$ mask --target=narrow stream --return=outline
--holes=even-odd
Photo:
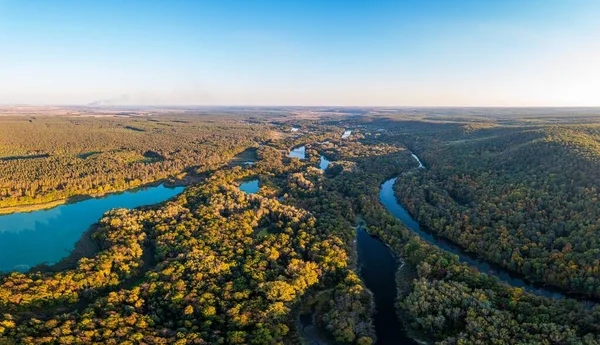
[[[418,156],[413,153],[411,153],[412,157],[417,161],[419,165],[418,164],[418,168],[424,168],[424,166],[420,160]]]

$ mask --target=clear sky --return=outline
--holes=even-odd
[[[0,104],[86,104],[100,100],[116,104],[191,105],[355,105],[408,106],[600,106],[600,0],[343,0],[281,0],[269,1],[197,0],[193,1],[119,0],[0,0]]]

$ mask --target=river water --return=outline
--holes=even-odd
[[[374,316],[374,322],[377,338],[377,344],[384,345],[410,345],[418,344],[407,335],[403,325],[400,321],[397,315],[395,306],[397,294],[396,279],[395,279],[398,268],[398,261],[394,255],[386,245],[377,238],[370,235],[361,226],[357,230],[357,248],[358,264],[360,271],[360,275],[366,286],[373,294],[376,312]],[[331,162],[321,155],[319,168],[325,171]]]
[[[30,212],[8,214],[0,216],[0,272],[15,271],[25,271],[32,267],[42,263],[53,264],[68,256],[81,236],[90,226],[98,221],[106,211],[115,208],[132,208],[159,203],[172,197],[182,192],[184,187],[168,188],[162,185],[154,187],[142,188],[121,193],[109,194],[102,197],[88,199],[74,203],[61,205],[50,209]]]
[[[377,337],[377,344],[385,345],[416,344],[406,333],[404,327],[397,317],[395,303],[397,295],[397,290],[395,276],[398,269],[398,262],[389,249],[378,239],[372,236],[360,227],[357,231],[357,240],[358,262],[360,269],[360,275],[368,289],[372,292],[374,297],[376,310],[374,317],[374,321]]]
[[[550,287],[546,287],[541,284],[529,283],[517,274],[506,270],[498,265],[487,262],[479,258],[475,255],[467,252],[459,246],[452,243],[448,240],[433,233],[422,229],[418,223],[412,218],[406,209],[399,204],[392,188],[397,178],[393,178],[386,181],[382,184],[379,199],[386,209],[407,226],[407,227],[426,241],[444,250],[452,253],[458,256],[460,261],[478,269],[479,271],[498,278],[509,285],[522,288],[529,292],[541,296],[553,298],[564,298],[568,296],[559,290]],[[423,168],[424,166],[416,155],[412,154],[419,164],[419,168]],[[588,302],[578,296],[574,295],[569,297],[580,299],[583,302]]]

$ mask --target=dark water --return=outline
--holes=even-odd
[[[106,211],[115,208],[133,208],[145,205],[155,204],[168,199],[182,192],[183,187],[169,188],[161,186],[145,188],[86,200],[74,203],[61,205],[50,209],[23,213],[16,213],[0,216],[0,271],[24,271],[33,266],[43,263],[52,264],[67,256],[74,248],[75,243],[81,238],[82,233],[99,220]]]
[[[257,149],[253,147],[251,147],[233,157],[230,162],[230,165],[235,166],[239,166],[252,165],[258,160],[257,153]]]
[[[304,146],[302,146],[292,149],[288,156],[292,158],[296,158],[301,159],[301,160],[306,158],[306,154],[305,152],[306,146],[302,145]]]
[[[254,179],[244,182],[240,183],[239,188],[242,191],[248,194],[254,194],[258,192],[260,188],[258,179]]]
[[[410,229],[426,241],[458,256],[460,261],[478,269],[479,271],[498,278],[502,281],[512,286],[524,288],[526,290],[537,295],[554,298],[563,298],[567,296],[556,289],[545,287],[540,285],[527,282],[516,274],[507,271],[498,265],[492,264],[480,259],[445,239],[422,229],[419,225],[410,215],[398,202],[394,194],[393,187],[396,177],[383,183],[381,187],[380,196],[380,201],[386,208],[390,212],[402,222]],[[579,299],[578,296],[568,296]]]
[[[319,166],[321,170],[326,170],[330,164],[331,162],[322,155],[320,157],[320,162]]]
[[[417,344],[412,339],[408,337],[402,324],[398,319],[396,312],[395,304],[397,293],[395,275],[398,268],[398,262],[387,247],[378,239],[370,235],[360,227],[357,232],[358,262],[360,266],[360,274],[367,287],[372,291],[375,299],[376,313],[374,316],[374,321],[377,337],[377,344],[386,345]]]

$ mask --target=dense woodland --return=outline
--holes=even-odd
[[[131,210],[111,210],[100,220],[93,236],[102,250],[59,273],[16,273],[0,276],[0,344],[295,344],[307,341],[297,315],[308,313],[327,342],[368,345],[376,342],[376,330],[372,325],[373,297],[362,282],[356,266],[355,227],[359,218],[405,262],[399,276],[398,314],[412,334],[421,339],[442,344],[600,344],[600,308],[587,306],[574,300],[542,298],[504,284],[459,262],[457,257],[423,241],[384,209],[377,199],[382,181],[398,175],[396,190],[399,199],[423,225],[490,260],[563,288],[595,294],[596,222],[592,182],[596,180],[595,126],[548,126],[508,127],[487,123],[401,121],[396,118],[367,118],[340,123],[332,120],[293,122],[301,131],[268,140],[269,133],[255,130],[256,139],[240,131],[238,143],[212,165],[199,162],[203,145],[189,166],[210,167],[211,173],[172,200],[154,206]],[[252,166],[228,167],[225,159],[242,150],[244,145],[257,147],[257,161]],[[259,194],[245,194],[236,187],[243,178],[259,178]],[[285,157],[289,149],[306,143],[306,160]],[[593,278],[593,290],[574,285],[577,277]],[[325,172],[317,169],[320,154],[333,161]],[[235,126],[213,137],[215,141],[237,134]],[[418,153],[428,169],[418,169],[410,151]],[[346,126],[357,126],[350,139],[339,139]],[[287,133],[287,123],[272,122],[271,126]],[[13,155],[32,154],[20,152],[17,144],[11,143]],[[110,119],[109,123],[121,130],[121,120]],[[158,140],[152,151],[164,153],[172,148],[161,150]],[[218,121],[204,126],[226,126]],[[173,126],[188,126],[172,119]]]
[[[567,290],[600,297],[600,239],[598,235],[600,223],[599,191],[596,186],[600,178],[600,129],[597,125],[577,126],[562,125],[537,128],[508,128],[466,129],[437,134],[433,137],[414,135],[407,139],[429,168],[414,174],[405,174],[397,181],[396,190],[397,196],[422,225],[460,244],[465,248],[534,280],[552,284]]]
[[[268,139],[271,133],[267,127],[244,124],[238,119],[222,119],[217,122],[212,118],[195,117],[172,118],[166,116],[158,118],[146,117],[126,118],[96,117],[0,117],[0,207],[18,206],[47,203],[75,196],[95,195],[127,189],[165,179],[181,179],[187,174],[201,173],[219,168],[236,154],[248,147]]]

